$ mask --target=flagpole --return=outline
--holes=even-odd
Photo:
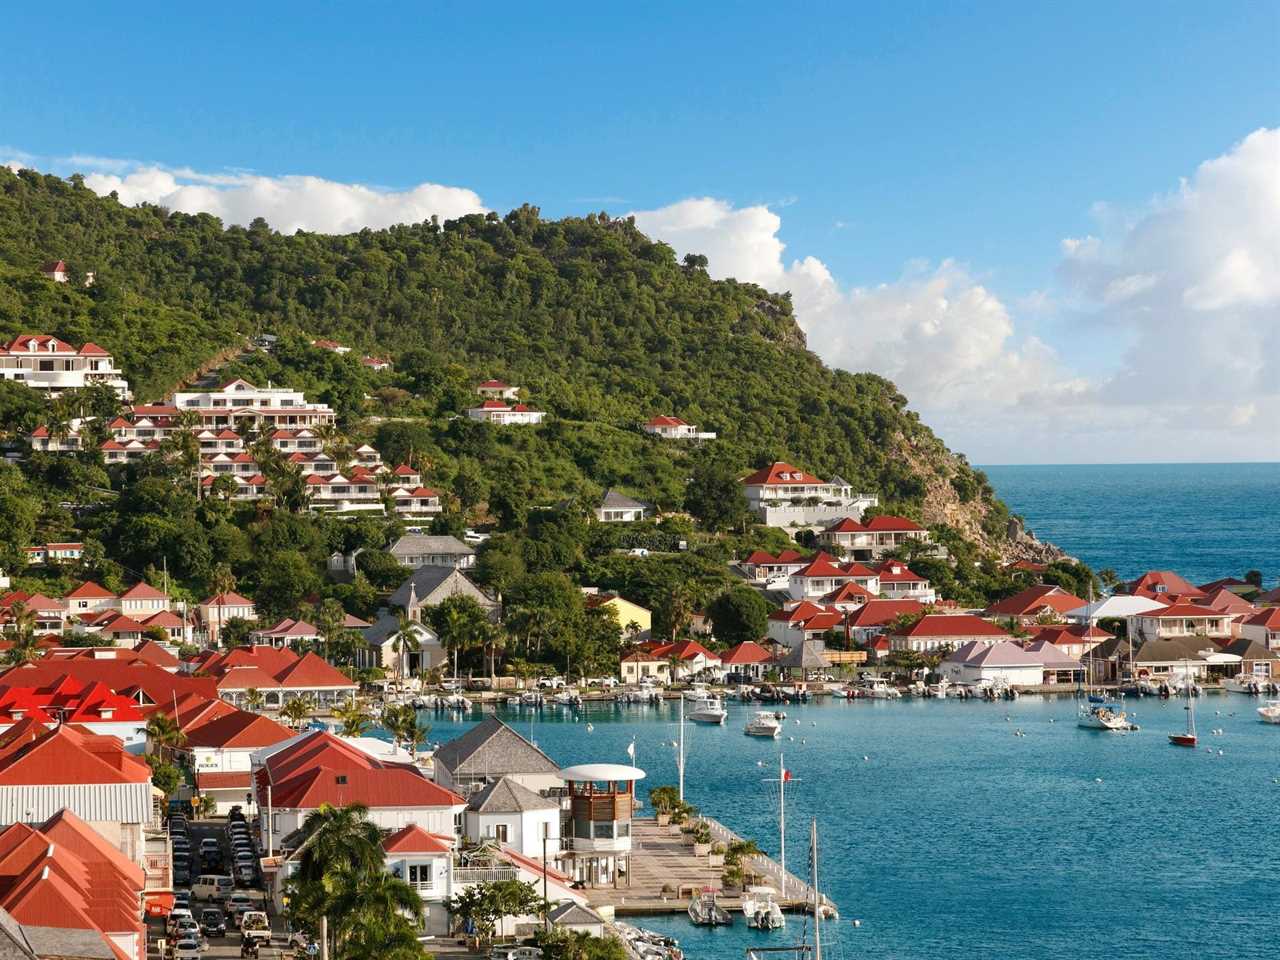
[[[780,752],[779,761],[779,832],[780,836],[781,898],[785,901],[787,894],[787,881],[785,837],[785,793],[786,773],[783,756]]]
[[[679,708],[679,725],[678,788],[679,799],[682,805],[684,802],[685,749],[684,738],[685,731],[684,712],[684,696],[680,693]]]

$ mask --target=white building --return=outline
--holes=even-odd
[[[854,492],[848,482],[837,476],[826,482],[785,462],[776,462],[745,477],[742,482],[749,507],[766,526],[818,529],[845,517],[860,519],[865,509],[878,505],[878,498],[874,495]]]
[[[35,389],[45,391],[51,396],[58,396],[65,390],[82,388],[95,383],[110,385],[124,400],[129,397],[129,385],[114,364],[112,355],[96,344],[87,343],[78,349],[51,335],[24,335],[15,338],[6,346],[0,346],[0,379],[22,382]]]
[[[258,751],[287,741],[294,737],[293,731],[262,715],[245,711],[236,711],[202,724],[187,732],[182,748],[195,775],[197,792],[214,800],[217,815],[225,815],[233,805],[243,804],[246,793],[252,789],[253,758]]]
[[[559,792],[564,786],[557,763],[499,719],[490,717],[458,737],[441,745],[433,755],[435,781],[442,786],[464,796],[473,796],[489,784],[505,778],[536,794],[547,795]]]
[[[334,422],[334,411],[325,404],[309,404],[302,391],[270,386],[258,387],[242,379],[233,379],[214,389],[175,392],[169,404],[179,412],[192,411],[199,415],[205,428],[215,429],[251,426],[259,429],[311,427]]]
[[[610,489],[606,493],[601,503],[594,511],[594,515],[599,522],[611,523],[620,522],[626,523],[644,520],[649,512],[645,504]]]
[[[654,417],[642,425],[642,430],[651,435],[658,436],[664,439],[685,440],[709,440],[716,439],[717,434],[713,432],[699,431],[696,426],[688,423],[676,417],[663,415]]]
[[[1280,607],[1268,607],[1245,619],[1240,626],[1240,637],[1256,642],[1268,650],[1280,650]]]
[[[498,425],[533,425],[540,424],[546,415],[544,411],[535,410],[522,403],[511,405],[499,400],[485,400],[478,407],[469,408],[466,412],[470,419],[492,423]]]
[[[559,800],[532,791],[510,776],[504,776],[478,790],[470,797],[465,815],[465,832],[468,839],[475,842],[491,839],[530,858],[541,858],[545,851],[548,856],[559,852],[561,808]]]
[[[475,391],[478,395],[487,400],[517,400],[519,395],[519,387],[510,385],[499,379],[491,379],[478,384]]]
[[[952,682],[976,684],[1003,682],[1013,686],[1039,686],[1044,680],[1044,665],[1041,659],[1025,650],[1016,643],[1005,641],[989,644],[982,640],[975,640],[964,644],[943,660],[940,669],[943,676]]]
[[[473,567],[476,561],[474,549],[452,536],[441,536],[409,534],[400,538],[389,551],[401,565],[414,569],[425,566],[450,567],[461,570]]]

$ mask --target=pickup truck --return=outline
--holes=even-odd
[[[252,910],[244,913],[241,918],[240,929],[242,937],[264,941],[270,941],[271,935],[269,921],[264,911]]]

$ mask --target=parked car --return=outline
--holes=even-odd
[[[560,690],[566,686],[565,681],[563,677],[556,676],[550,677],[539,678],[536,686],[540,689]]]
[[[229,894],[224,901],[224,909],[230,923],[235,926],[239,925],[240,914],[255,909],[255,901],[245,893],[236,891]]]
[[[226,920],[222,912],[213,908],[205,908],[200,915],[200,928],[206,936],[225,936],[227,931]]]
[[[190,909],[174,907],[170,912],[166,922],[166,927],[171,937],[176,930],[180,921],[193,919]]]
[[[241,918],[240,927],[243,936],[261,941],[269,941],[271,936],[269,921],[265,912],[258,910],[252,910],[244,913]]]
[[[200,960],[202,950],[199,938],[187,937],[177,940],[174,944],[172,950],[173,960]]]

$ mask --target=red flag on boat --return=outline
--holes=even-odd
[[[783,782],[789,782],[792,778],[791,771],[784,768],[782,775]]]

